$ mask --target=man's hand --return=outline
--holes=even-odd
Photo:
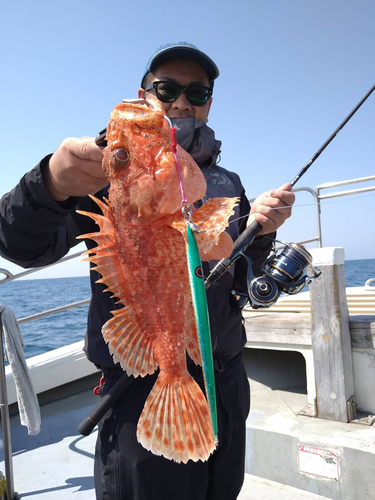
[[[257,197],[252,204],[249,218],[247,226],[255,219],[262,225],[262,229],[259,234],[267,234],[276,231],[291,215],[291,207],[295,200],[295,196],[292,190],[291,184],[285,184],[278,189],[265,192]]]
[[[64,201],[71,196],[84,196],[88,194],[94,194],[107,185],[108,181],[102,169],[102,161],[103,157],[101,149],[95,143],[95,139],[90,137],[84,137],[80,138],[69,138],[64,140],[50,159],[48,168],[43,171],[43,177],[46,187],[53,199],[57,201]]]

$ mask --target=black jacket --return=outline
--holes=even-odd
[[[32,170],[23,177],[18,185],[9,193],[3,196],[0,201],[0,254],[5,258],[25,268],[40,267],[57,261],[79,242],[76,236],[98,230],[92,219],[76,214],[75,209],[97,212],[98,208],[89,197],[71,198],[62,203],[55,202],[46,191],[42,178],[41,172],[51,157],[47,156]],[[207,291],[213,349],[217,367],[222,366],[241,353],[245,343],[245,335],[242,323],[241,311],[231,298],[231,290],[243,284],[244,268],[241,259]],[[111,317],[110,311],[117,307],[109,293],[103,293],[105,286],[94,283],[100,276],[93,270],[91,276],[92,297],[88,317],[85,351],[90,361],[104,368],[112,368],[114,364],[101,334],[102,325]],[[207,181],[207,191],[203,201],[215,197],[240,197],[240,203],[227,230],[234,241],[246,226],[247,217],[238,218],[249,214],[250,206],[238,175],[214,164],[208,169],[202,169]],[[271,239],[274,235],[262,237],[256,239],[247,252],[253,258],[255,272],[259,271],[261,265],[272,246]],[[206,275],[216,262],[211,262],[204,265]],[[88,239],[85,244],[91,249],[96,244]],[[100,198],[107,194],[106,189],[95,195]]]

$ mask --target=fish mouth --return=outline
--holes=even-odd
[[[119,104],[116,107],[111,114],[111,118],[114,119],[118,118],[122,119],[136,122],[140,119],[140,123],[148,117],[152,118],[153,116],[160,115],[164,115],[164,111],[156,106],[151,100],[149,102],[148,100],[139,98],[140,99],[125,99]]]
[[[176,115],[172,113],[172,115],[166,113],[160,105],[158,101],[153,100],[149,100],[142,98],[135,99],[123,99],[122,104],[126,104],[129,111],[136,110],[140,111],[140,106],[146,108],[151,111],[154,111],[159,113],[161,112],[168,123],[171,128],[173,123],[169,120],[173,119],[194,118],[191,114],[182,114]]]

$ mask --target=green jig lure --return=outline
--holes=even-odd
[[[198,333],[199,344],[202,360],[202,367],[207,398],[210,410],[214,434],[213,440],[216,445],[218,442],[218,433],[215,384],[212,349],[210,329],[206,295],[202,265],[197,244],[195,238],[194,234],[188,223],[187,226],[187,251],[189,278]]]

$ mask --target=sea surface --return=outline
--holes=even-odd
[[[19,319],[51,309],[90,298],[90,288],[89,277],[76,277],[74,278],[64,278],[19,280],[10,282],[0,285],[0,303],[12,308],[18,320]],[[34,356],[83,339],[86,331],[86,321],[88,306],[80,306],[80,307],[48,316],[44,318],[21,324],[21,330],[24,341],[26,358]],[[346,287],[363,286],[368,278],[375,278],[375,259],[365,259],[363,260],[350,260],[345,262]]]

